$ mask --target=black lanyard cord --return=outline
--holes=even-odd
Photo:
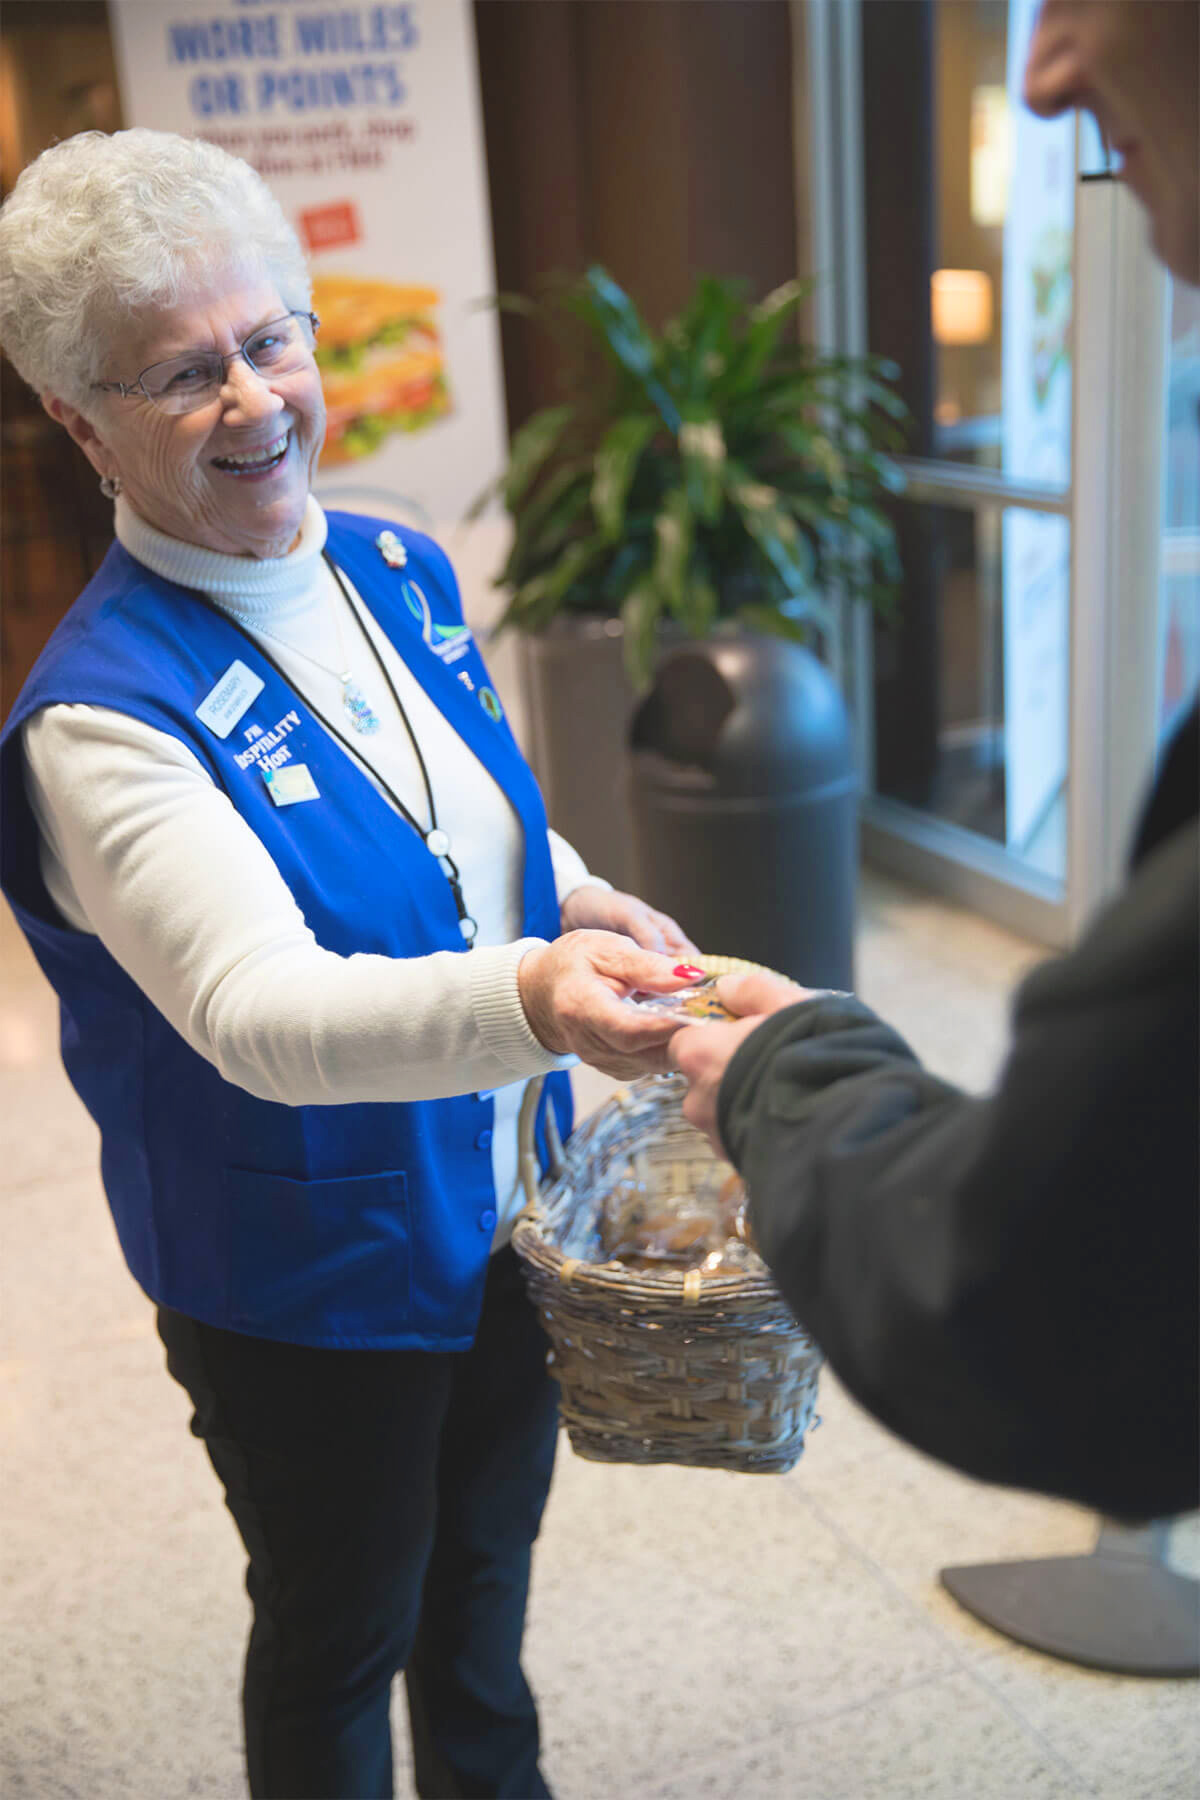
[[[431,821],[429,829],[424,828],[387,781],[358,749],[314,703],[307,695],[300,695],[306,707],[336,741],[354,758],[371,780],[378,784],[402,818],[426,844],[438,827],[432,787],[423,755],[409,719],[385,665],[350,596],[339,570],[326,551],[323,555],[374,657],[403,722],[422,775]],[[454,901],[461,933],[470,948],[477,934],[477,924],[466,908],[458,866],[449,854],[434,856],[445,873]],[[206,606],[238,630],[288,687],[295,689],[295,685],[273,655],[248,628],[199,590],[194,590]]]
[[[326,550],[321,553],[327,566],[334,577],[350,612],[377,665],[402,720],[421,773],[430,821],[429,833],[438,829],[435,800],[426,764],[419,744],[399,695],[391,679],[385,663],[376,646],[352,599],[339,569]],[[402,809],[405,816],[424,837],[428,835],[406,809]]]

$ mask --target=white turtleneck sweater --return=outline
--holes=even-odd
[[[472,1091],[495,1091],[493,1166],[498,1205],[497,1246],[507,1240],[523,1200],[517,1181],[516,1117],[526,1079],[575,1060],[555,1057],[530,1032],[517,990],[517,965],[538,939],[521,938],[523,834],[503,791],[425,692],[346,582],[400,698],[426,761],[440,826],[448,832],[477,935],[474,949],[402,960],[367,954],[340,956],[320,948],[268,852],[184,742],[115,710],[85,705],[51,705],[28,720],[23,735],[29,797],[40,829],[42,874],[53,901],[71,927],[95,935],[192,1047],[232,1082],[263,1098],[294,1105],[428,1099]],[[328,529],[321,507],[310,497],[298,544],[283,558],[255,561],[185,544],[152,528],[119,499],[115,532],[128,553],[159,575],[203,592],[261,642],[299,693],[339,725],[417,819],[428,825],[426,793],[407,731],[353,614],[321,555]],[[341,670],[348,667],[382,723],[375,736],[353,734],[342,708]],[[550,833],[558,902],[592,878],[571,846]]]

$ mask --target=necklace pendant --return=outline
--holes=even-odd
[[[381,722],[363,693],[356,683],[348,677],[343,677],[343,706],[355,731],[365,735],[373,735],[381,729]]]

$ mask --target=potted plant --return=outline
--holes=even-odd
[[[878,359],[830,356],[789,338],[787,328],[812,285],[792,281],[751,305],[742,283],[701,276],[686,307],[657,334],[648,329],[630,298],[604,269],[595,266],[579,279],[554,283],[539,301],[503,295],[498,304],[554,334],[560,348],[563,401],[536,413],[513,436],[507,470],[476,504],[479,509],[498,491],[514,525],[511,551],[495,581],[510,592],[500,626],[521,631],[536,765],[555,821],[578,838],[599,872],[624,879],[611,829],[599,857],[589,843],[598,830],[596,772],[603,759],[619,764],[632,694],[648,680],[663,633],[700,635],[741,627],[813,643],[831,627],[834,595],[887,605],[900,575],[894,536],[884,502],[903,482],[888,453],[902,446],[905,409],[890,384],[896,370]]]

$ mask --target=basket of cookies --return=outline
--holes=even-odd
[[[753,1246],[742,1181],[682,1115],[683,1079],[671,1075],[646,1077],[619,1091],[576,1129],[565,1147],[554,1145],[555,1166],[539,1186],[531,1139],[540,1083],[531,1084],[521,1115],[522,1167],[529,1202],[512,1238],[551,1347],[551,1367],[561,1389],[563,1417],[575,1452],[593,1460],[641,1463],[664,1462],[751,1472],[783,1472],[795,1464],[813,1420],[821,1352],[796,1322]],[[729,960],[704,959],[711,974],[747,967]],[[691,1016],[702,1016],[711,1003],[699,992],[686,1003]]]

